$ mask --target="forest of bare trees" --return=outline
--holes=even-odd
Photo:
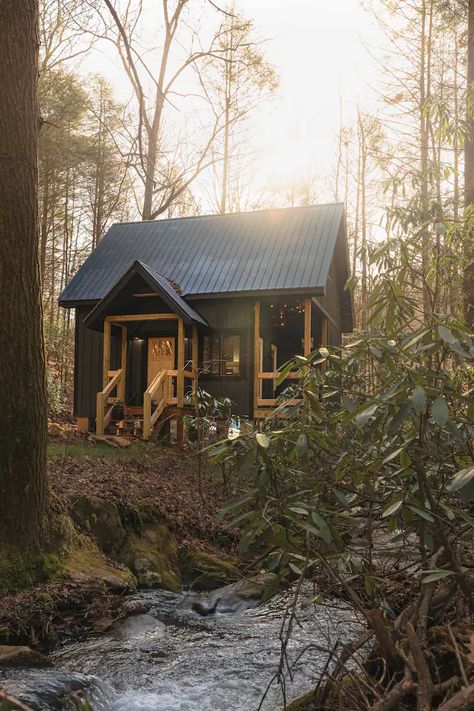
[[[361,105],[355,117],[343,123],[334,138],[334,164],[328,190],[323,193],[314,177],[291,182],[280,192],[253,189],[252,162],[255,157],[248,135],[260,103],[271,101],[279,80],[265,56],[265,39],[235,7],[197,6],[190,0],[174,3],[164,0],[153,31],[160,40],[156,45],[149,38],[142,4],[132,2],[95,4],[71,0],[43,0],[41,15],[40,103],[43,122],[40,138],[40,256],[51,405],[58,408],[66,403],[71,373],[70,356],[70,314],[57,309],[57,295],[113,221],[191,215],[206,211],[224,212],[335,199],[346,204],[359,329],[367,330],[367,307],[375,276],[370,255],[386,234],[396,240],[421,220],[424,225],[413,256],[413,296],[418,305],[415,321],[440,308],[459,315],[468,256],[462,229],[464,198],[463,175],[465,138],[468,132],[467,59],[467,6],[459,1],[409,0],[401,6],[388,0],[373,3],[366,9],[383,33],[385,47],[366,47],[383,80],[372,91],[371,110]],[[128,100],[118,99],[106,78],[88,73],[87,57],[102,46],[114,54],[129,87]],[[219,18],[212,33],[204,31],[207,14]]]

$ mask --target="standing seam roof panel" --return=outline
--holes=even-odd
[[[113,225],[61,294],[60,304],[100,300],[137,259],[157,272],[178,283],[184,295],[309,288],[324,288],[337,237],[343,216],[343,206],[339,204],[306,207],[275,209],[246,213],[183,218]]]

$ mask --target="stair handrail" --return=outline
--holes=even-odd
[[[112,414],[114,403],[111,406],[107,412],[105,412],[105,406],[109,396],[122,380],[123,376],[123,369],[119,369],[114,371],[108,371],[108,377],[112,376],[111,380],[106,384],[102,391],[98,391],[96,398],[96,435],[103,435],[108,424],[109,424]]]
[[[144,394],[143,405],[143,439],[149,439],[153,425],[162,413],[168,403],[169,395],[169,380],[170,378],[168,370],[163,370],[158,373],[148,387]],[[161,389],[161,395],[153,412],[152,410],[152,402],[155,395]]]

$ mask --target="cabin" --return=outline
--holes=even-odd
[[[230,397],[235,414],[252,418],[263,418],[274,407],[278,393],[276,386],[277,369],[296,354],[308,354],[316,347],[341,344],[342,334],[353,330],[353,307],[350,292],[345,289],[349,267],[344,209],[342,203],[313,206],[114,224],[68,284],[58,300],[62,307],[75,309],[74,411],[79,431],[93,430],[103,435],[112,420],[114,404],[120,402],[123,409],[139,421],[143,438],[148,440],[157,424],[172,417],[182,419],[198,386],[216,397]]]

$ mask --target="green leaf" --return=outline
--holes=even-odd
[[[438,332],[441,339],[450,344],[454,344],[457,340],[456,338],[451,331],[451,330],[446,327],[442,325],[438,325]]]
[[[319,527],[322,539],[327,543],[331,543],[333,537],[330,528],[325,520],[320,514],[316,512],[312,512],[311,516],[315,524]]]
[[[400,428],[405,420],[409,415],[412,409],[412,404],[411,399],[402,405],[398,411],[391,420],[388,428],[388,432],[389,436],[393,436]]]
[[[308,441],[306,435],[307,434],[302,433],[298,438],[295,449],[296,449],[296,453],[299,459],[300,458],[301,458],[306,454],[308,446]]]
[[[342,398],[342,402],[343,406],[348,413],[351,414],[355,408],[356,404],[354,400],[346,395],[345,394]]]
[[[474,498],[474,466],[472,466],[461,470],[457,473],[449,485],[448,490],[452,492],[457,492],[460,497],[465,501],[468,501]]]
[[[379,404],[375,403],[366,408],[356,415],[355,422],[358,427],[363,427],[376,412]]]
[[[403,501],[403,499],[401,499],[394,502],[385,509],[382,515],[382,519],[392,515],[398,511],[402,505]]]
[[[290,562],[288,565],[290,569],[294,572],[299,576],[301,576],[303,575],[303,571],[296,565],[295,564]]]
[[[288,509],[293,512],[302,515],[307,516],[309,513],[308,509],[303,508],[301,507],[293,506],[289,506]]]
[[[247,451],[243,454],[237,458],[236,463],[237,470],[239,474],[247,474],[255,462],[257,456],[257,452],[255,448],[254,448]]]
[[[440,426],[444,426],[449,418],[449,410],[445,400],[442,398],[437,398],[432,405],[432,417],[435,422]]]
[[[240,523],[254,515],[254,511],[250,511],[239,515],[227,524],[226,524],[225,528],[232,528]]]
[[[294,366],[294,362],[293,361],[289,361],[284,365],[280,371],[278,377],[277,375],[276,384],[277,386],[281,384],[286,378],[288,374],[292,370]]]
[[[349,502],[345,494],[340,490],[336,488],[333,488],[332,491],[338,500],[345,508],[349,508]]]
[[[266,434],[259,432],[256,435],[256,440],[259,446],[265,449],[268,449],[270,445],[270,439]]]
[[[399,456],[404,449],[406,445],[402,445],[402,446],[395,450],[390,454],[382,461],[382,465],[384,465],[388,463],[394,459]]]
[[[434,518],[432,514],[425,510],[420,508],[413,505],[409,505],[409,509],[424,519],[430,522],[434,522]]]
[[[416,386],[413,391],[411,398],[413,404],[417,413],[421,413],[425,409],[427,400],[426,395],[424,388],[420,386]]]
[[[240,497],[229,502],[222,506],[220,510],[217,514],[215,520],[220,521],[226,514],[242,505],[247,502],[251,500],[255,494],[257,490],[253,488],[253,490],[244,496]]]
[[[427,584],[454,575],[454,571],[439,569],[437,570],[433,570],[421,571],[424,576],[426,575],[422,580],[422,584]]]

